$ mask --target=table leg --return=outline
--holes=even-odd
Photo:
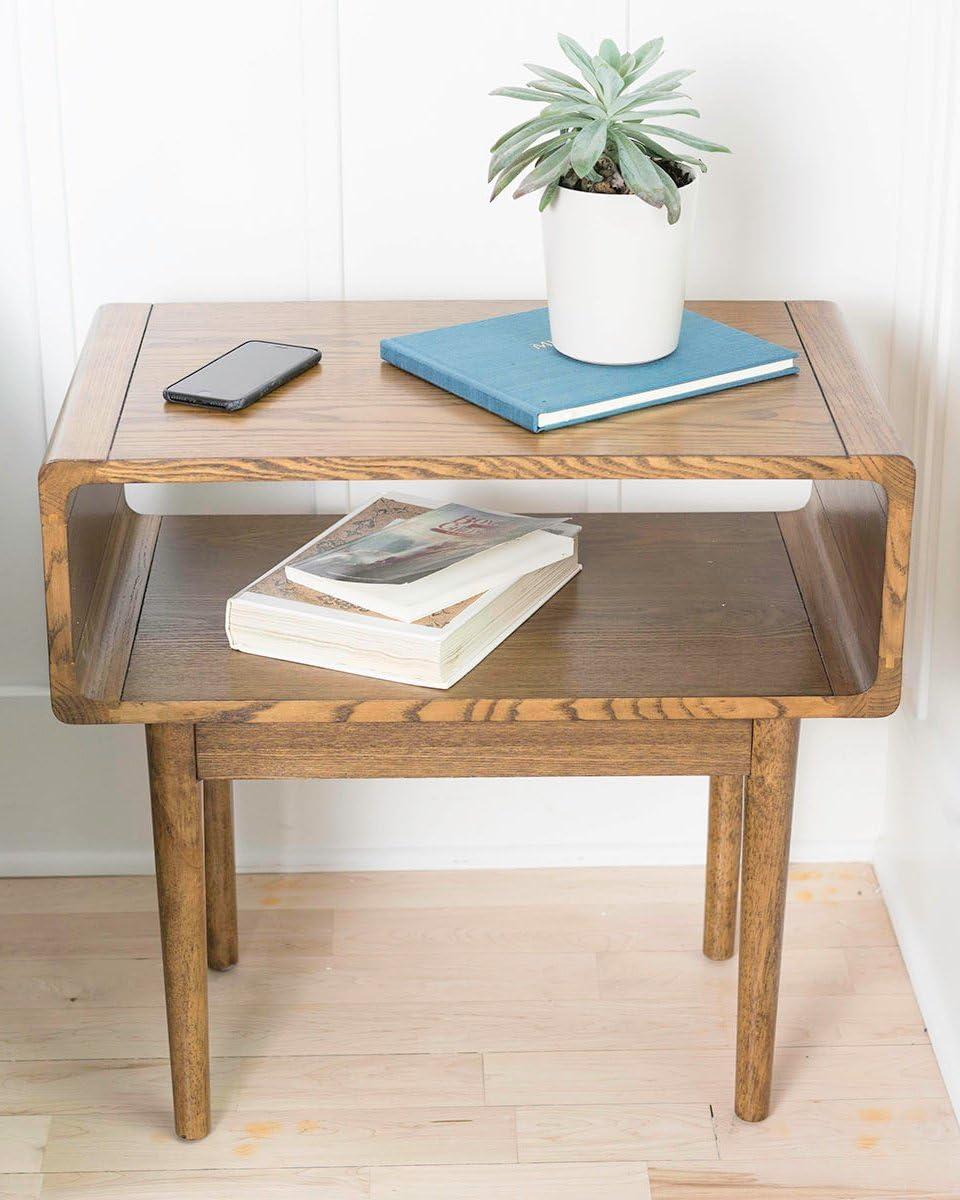
[[[703,910],[703,951],[707,958],[723,959],[732,957],[737,925],[737,893],[740,887],[740,843],[743,824],[743,775],[710,775],[710,815],[707,830],[707,884]]]
[[[146,727],[164,976],[176,1133],[189,1141],[204,1137],[210,1129],[210,1108],[203,833],[200,788],[197,778],[193,726],[178,724],[154,724]]]
[[[778,997],[784,914],[799,723],[792,719],[767,719],[754,721],[751,771],[746,781],[740,940],[735,1112],[745,1121],[765,1120],[769,1110]]]
[[[206,780],[203,784],[204,842],[206,900],[207,964],[215,970],[226,971],[238,962],[238,941],[232,786],[231,780]]]

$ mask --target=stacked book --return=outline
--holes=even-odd
[[[356,509],[228,600],[225,625],[229,643],[235,650],[405,683],[446,689],[466,674],[579,571],[577,527],[564,518],[537,518],[477,509],[453,503],[436,508],[398,495],[384,495]]]

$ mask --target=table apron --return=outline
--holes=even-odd
[[[745,774],[749,772],[752,723],[748,720],[661,720],[647,721],[473,723],[460,722],[244,724],[236,723],[205,723],[196,725],[197,772],[200,779],[496,777]]]

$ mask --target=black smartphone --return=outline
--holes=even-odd
[[[166,401],[234,411],[243,409],[320,362],[322,352],[313,348],[263,341],[251,340],[241,344],[164,389],[163,396]]]

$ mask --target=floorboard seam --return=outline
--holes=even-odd
[[[711,1126],[711,1130],[713,1135],[716,1151],[716,1156],[719,1161],[721,1159],[720,1144],[716,1124],[716,1117],[714,1107],[710,1102],[709,1107]]]

